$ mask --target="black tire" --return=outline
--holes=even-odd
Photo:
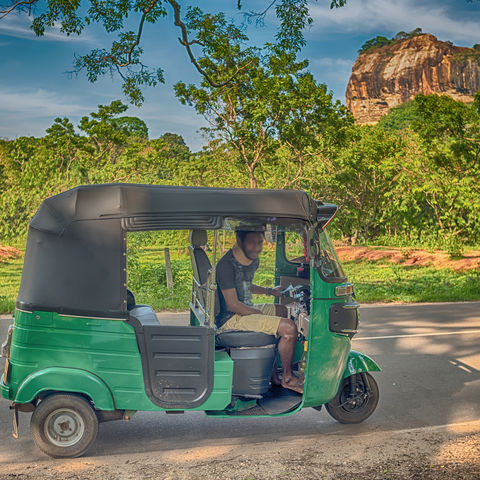
[[[379,391],[377,383],[369,373],[355,374],[355,391],[353,397],[351,396],[350,377],[344,378],[335,397],[329,403],[325,404],[328,413],[337,421],[344,424],[352,424],[361,423],[373,413],[378,403],[379,397]]]
[[[38,448],[48,455],[55,458],[72,458],[81,456],[85,453],[95,440],[98,432],[98,420],[92,405],[84,398],[74,394],[59,394],[50,395],[40,402],[32,414],[30,426],[33,439]]]

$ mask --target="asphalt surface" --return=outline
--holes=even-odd
[[[460,303],[362,306],[360,331],[353,341],[353,348],[368,354],[378,362],[384,371],[374,374],[380,388],[380,401],[376,411],[367,421],[359,425],[342,425],[336,422],[323,410],[319,412],[309,408],[290,416],[279,418],[240,418],[222,419],[208,418],[201,412],[190,412],[183,415],[167,415],[163,413],[140,412],[129,422],[118,421],[101,424],[93,455],[130,454],[207,446],[241,445],[254,441],[263,443],[266,449],[271,448],[278,439],[285,441],[303,438],[305,444],[321,435],[343,435],[346,442],[354,442],[355,435],[368,433],[446,425],[480,420],[480,302]],[[20,413],[20,440],[11,438],[11,414],[8,401],[0,398],[0,465],[20,462],[45,460],[45,456],[35,448],[29,430],[29,413]],[[0,321],[0,340],[5,337],[9,322],[4,316]],[[3,359],[0,359],[0,367],[3,372]]]

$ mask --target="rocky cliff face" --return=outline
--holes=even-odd
[[[440,41],[434,35],[425,34],[370,50],[359,55],[353,66],[346,93],[346,105],[353,113],[358,123],[367,124],[375,123],[392,108],[406,102],[418,94],[439,94],[448,95],[458,101],[471,102],[475,93],[480,90],[480,62],[479,55],[473,55],[477,50],[456,46]]]

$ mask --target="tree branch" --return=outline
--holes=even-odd
[[[0,19],[3,18],[16,9],[28,6],[29,13],[30,13],[31,7],[33,4],[37,3],[38,0],[22,0],[24,1],[19,1],[12,4],[10,8],[8,8],[5,10],[0,11]]]
[[[180,6],[177,1],[173,0],[166,0],[172,7],[174,11],[174,24],[181,29],[182,34],[182,38],[179,38],[179,41],[186,49],[191,62],[197,70],[207,81],[213,88],[220,88],[229,84],[238,74],[242,70],[248,66],[251,62],[248,63],[242,67],[237,66],[237,70],[230,78],[223,82],[219,83],[214,81],[202,67],[198,63],[190,47],[191,45],[196,43],[201,44],[198,40],[189,41],[188,36],[187,27],[182,21],[180,15]]]
[[[131,64],[132,56],[134,48],[139,45],[141,38],[146,17],[148,15],[158,2],[158,0],[152,0],[150,4],[143,12],[139,25],[137,34],[136,39],[130,46],[130,47],[126,53],[127,55],[127,61],[123,63],[118,63],[116,56],[109,56],[114,63],[119,67],[125,67]]]
[[[257,22],[262,22],[267,13],[271,8],[277,1],[278,0],[272,0],[270,4],[261,12],[256,12],[252,11],[244,13],[244,16],[249,18],[257,17]],[[240,5],[239,8],[240,10]]]

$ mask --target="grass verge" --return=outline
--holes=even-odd
[[[476,270],[456,271],[444,268],[410,266],[379,261],[356,261],[342,262],[349,279],[355,284],[357,298],[360,303],[385,302],[423,302],[466,301],[480,300],[480,272]],[[187,310],[191,294],[192,277],[190,260],[185,250],[170,250],[173,278],[175,288],[171,292],[167,287],[163,248],[151,246],[137,249],[136,253],[128,259],[128,286],[135,294],[137,302],[151,305],[156,310]],[[9,313],[13,311],[20,283],[23,257],[0,262],[0,313]],[[262,255],[261,264],[255,279],[257,284],[268,286],[273,285],[274,252],[266,250]],[[259,301],[265,301],[264,297],[259,297]]]

